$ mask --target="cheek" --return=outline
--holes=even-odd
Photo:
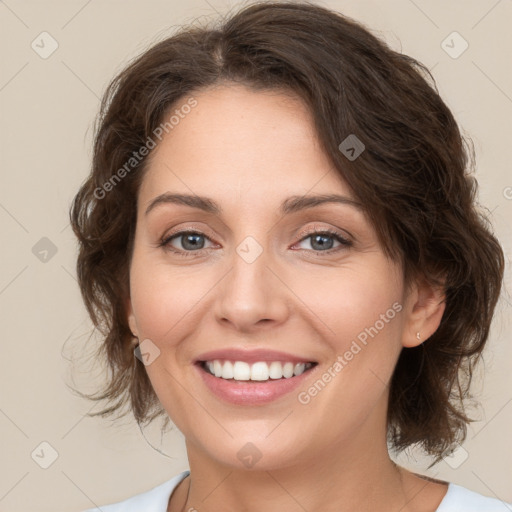
[[[158,344],[164,340],[172,345],[173,333],[179,332],[180,324],[192,310],[204,293],[201,288],[201,280],[190,276],[186,272],[173,270],[169,266],[152,262],[145,266],[143,257],[138,258],[134,256],[130,276],[132,306],[141,335],[152,340]]]
[[[304,300],[313,317],[317,317],[325,330],[326,337],[330,338],[338,351],[349,348],[351,341],[359,336],[363,340],[368,330],[375,333],[374,327],[380,332],[397,334],[400,324],[398,319],[402,295],[401,282],[397,277],[395,268],[387,264],[379,258],[373,265],[349,265],[335,269],[330,272],[321,271],[297,277],[293,287],[295,293]]]
[[[396,269],[381,258],[373,264],[364,267],[348,266],[331,273],[330,279],[313,280],[305,278],[301,293],[308,297],[307,303],[314,315],[320,318],[331,355],[327,364],[331,373],[326,376],[326,380],[332,377],[332,385],[328,384],[329,389],[317,403],[341,403],[353,411],[358,411],[362,414],[373,407],[383,391],[393,372],[401,347],[402,313],[402,287]],[[312,281],[324,286],[311,286]]]
[[[401,348],[400,337],[402,326],[402,303],[401,284],[389,266],[382,268],[376,265],[373,273],[369,267],[362,269],[350,268],[333,274],[327,286],[321,289],[311,287],[309,297],[315,306],[311,308],[327,327],[325,341],[330,358],[325,365],[324,371],[310,388],[302,389],[299,402],[304,405],[304,411],[318,411],[302,417],[304,429],[323,428],[326,436],[339,437],[339,432],[353,433],[371,413],[386,403],[387,384],[391,377]],[[331,420],[327,426],[320,423],[328,416]]]
[[[145,367],[155,393],[174,423],[181,429],[187,429],[183,412],[190,409],[190,397],[188,393],[183,393],[183,389],[173,377],[183,361],[181,341],[186,338],[193,320],[194,307],[205,292],[199,288],[201,280],[187,278],[185,273],[171,270],[168,265],[156,264],[134,254],[130,276],[132,306],[140,332],[141,339],[148,339],[158,347],[159,353],[152,363]],[[192,371],[187,368],[183,371]]]

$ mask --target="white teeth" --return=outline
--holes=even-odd
[[[226,361],[222,367],[222,373],[221,377],[224,379],[232,379],[234,376],[234,372],[233,365],[230,361]]]
[[[246,362],[240,361],[233,362],[229,361],[212,360],[214,361],[206,361],[204,367],[211,374],[224,379],[232,379],[242,381],[252,380],[255,381],[265,381],[272,379],[290,378],[294,376],[299,376],[312,366],[312,363],[297,363],[287,362],[283,364],[278,361],[268,362],[257,362],[250,365]]]
[[[255,380],[264,381],[269,379],[269,368],[266,362],[255,362],[251,367],[251,380]]]
[[[233,378],[236,380],[250,380],[251,371],[248,363],[239,361],[236,361],[233,366]]]
[[[288,378],[292,377],[293,375],[294,366],[293,363],[289,362],[286,362],[283,366],[283,377]]]
[[[269,377],[272,379],[278,379],[282,378],[282,364],[279,362],[271,362],[269,366]]]
[[[221,377],[222,375],[222,365],[219,360],[214,360],[214,373],[216,377]]]
[[[305,370],[305,363],[297,363],[294,368],[294,375],[297,376],[302,374]]]

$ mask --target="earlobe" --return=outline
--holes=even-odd
[[[408,316],[405,322],[402,337],[402,345],[405,347],[413,347],[418,346],[429,338],[438,328],[441,322],[445,309],[445,294],[444,287],[435,286],[429,283],[425,280],[420,280],[412,289],[408,298],[408,307],[406,313]]]

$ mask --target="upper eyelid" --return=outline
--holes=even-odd
[[[298,232],[303,233],[313,231],[323,231],[334,230],[343,232],[349,237],[355,240],[356,238],[349,230],[333,225],[329,226],[325,226],[325,224],[329,224],[329,220],[310,220],[309,222],[305,222],[306,224],[313,223],[313,226],[305,230],[299,229],[293,229],[296,235]],[[191,221],[183,221],[184,227],[180,227],[173,233],[176,234],[185,231],[195,231],[210,237],[210,238],[215,237],[212,230],[208,227],[203,227],[205,223],[202,221],[198,221],[201,226],[197,227],[193,225],[186,225]],[[226,227],[229,233],[232,234],[232,230],[222,222],[223,227]],[[272,230],[276,225],[274,224],[267,232]],[[324,224],[324,226],[320,226],[317,224]],[[336,222],[335,220],[331,220],[331,222]],[[300,223],[304,223],[303,219]]]

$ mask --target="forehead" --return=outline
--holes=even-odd
[[[176,110],[192,96],[197,103],[162,139],[152,153],[140,191],[141,200],[146,203],[153,197],[169,190],[191,194],[204,195],[244,200],[250,196],[252,201],[267,202],[273,198],[278,199],[284,195],[314,193],[338,193],[350,196],[350,192],[322,149],[315,131],[311,113],[300,99],[282,91],[255,91],[241,85],[221,85],[189,95],[175,105],[172,110]]]

